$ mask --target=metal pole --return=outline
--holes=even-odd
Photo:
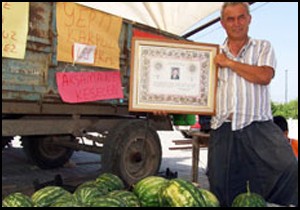
[[[286,68],[285,73],[285,102],[287,105],[288,101],[288,71]]]

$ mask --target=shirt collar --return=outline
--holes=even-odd
[[[256,44],[255,40],[250,37],[249,38],[248,42],[243,46],[243,47],[240,51],[237,57],[243,57],[245,53],[249,48],[251,46],[255,46]],[[228,38],[226,38],[222,45],[220,47],[221,52],[228,54],[232,55],[231,54],[228,46]]]

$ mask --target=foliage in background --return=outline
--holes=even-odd
[[[277,103],[272,102],[271,105],[273,116],[277,115],[281,115],[285,117],[286,119],[290,119],[290,118],[294,119],[298,119],[298,98],[295,100],[293,100],[288,103],[279,104]]]

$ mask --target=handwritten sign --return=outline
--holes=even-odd
[[[119,71],[111,71],[107,72],[60,72],[56,73],[56,78],[59,94],[61,95],[63,102],[74,103],[89,102],[93,101],[102,100],[115,99],[119,99],[123,98],[123,90],[122,92],[120,73]]]
[[[72,57],[74,58],[73,62],[76,63],[80,63],[93,64],[94,62],[94,57],[96,46],[92,46],[76,43],[75,42],[73,49],[74,50],[73,53],[74,56]]]
[[[20,59],[24,59],[25,55],[27,38],[28,31],[29,11],[29,2],[2,2],[2,57],[6,57]]]
[[[57,59],[66,62],[73,62],[72,54],[72,48],[75,43],[79,43],[96,46],[94,65],[118,70],[120,67],[119,62],[120,58],[119,39],[122,23],[122,19],[116,16],[109,15],[93,9],[70,2],[57,2],[57,22],[58,38]]]

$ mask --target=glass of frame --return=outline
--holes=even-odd
[[[219,49],[219,45],[211,44],[197,43],[185,41],[167,40],[159,40],[140,38],[132,38],[131,66],[129,104],[129,111],[138,112],[151,112],[163,110],[169,113],[198,114],[213,115],[215,112],[215,103],[217,83],[217,68],[214,64],[213,60]]]

